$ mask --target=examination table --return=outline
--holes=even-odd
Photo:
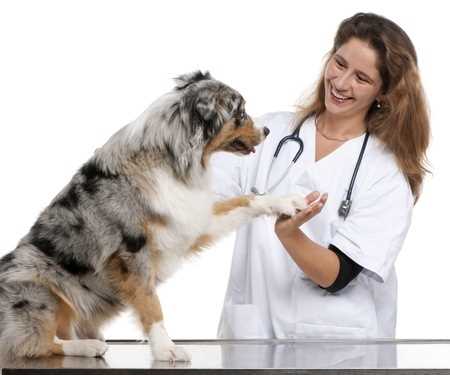
[[[108,341],[109,349],[103,358],[53,357],[45,359],[21,360],[13,363],[1,362],[2,375],[15,374],[121,374],[271,374],[433,374],[450,374],[450,340],[310,340],[176,340],[177,344],[182,345],[192,354],[191,363],[169,363],[153,361],[148,343],[136,341]]]

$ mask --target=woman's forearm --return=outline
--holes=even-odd
[[[300,230],[288,236],[279,235],[278,237],[285,248],[295,262],[310,279],[317,284],[325,288],[333,284],[337,277],[340,265],[339,260],[336,254],[328,249],[317,244],[311,240]]]

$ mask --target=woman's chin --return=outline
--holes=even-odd
[[[325,107],[327,112],[331,114],[338,115],[345,115],[351,113],[352,111],[353,106],[348,103],[337,105],[336,104],[325,101]]]

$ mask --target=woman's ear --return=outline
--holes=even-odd
[[[377,96],[375,100],[375,105],[377,109],[381,108],[386,101],[385,100],[385,96],[381,94]]]

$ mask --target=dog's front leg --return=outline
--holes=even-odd
[[[210,230],[211,234],[220,236],[225,235],[235,230],[242,225],[247,223],[254,218],[263,215],[282,215],[293,216],[299,210],[307,208],[307,203],[303,196],[298,194],[286,195],[288,196],[278,197],[267,195],[258,195],[242,196],[215,203],[213,211],[213,221]]]
[[[283,215],[292,216],[299,210],[305,209],[308,205],[303,196],[298,194],[292,194],[286,196],[278,197],[267,195],[258,195],[240,196],[223,201],[215,202],[213,209],[213,217],[207,232],[199,237],[191,248],[194,252],[210,245],[222,237],[234,231],[254,218],[263,215]]]
[[[181,347],[175,345],[168,335],[164,326],[162,310],[156,290],[148,290],[140,285],[135,291],[133,300],[129,302],[139,317],[145,335],[149,338],[152,351],[153,359],[159,361],[190,361],[190,354]]]

